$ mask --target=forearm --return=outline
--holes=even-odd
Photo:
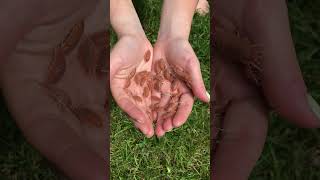
[[[160,28],[158,36],[158,40],[176,38],[183,38],[188,39],[190,33],[192,22],[193,16],[197,6],[198,0],[164,0],[164,4],[163,5],[161,19]]]
[[[139,19],[132,2],[131,0],[111,0],[110,3],[110,14],[111,24],[116,33],[118,37],[119,38],[126,35],[132,35],[145,37],[145,34]]]

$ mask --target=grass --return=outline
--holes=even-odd
[[[269,132],[263,153],[256,166],[249,180],[313,180],[320,179],[320,166],[313,166],[312,161],[315,159],[320,157],[313,155],[314,148],[320,145],[320,130],[310,130],[298,128],[288,123],[276,114],[272,114],[269,126]],[[289,16],[291,24],[291,28],[297,54],[303,75],[307,85],[309,93],[320,103],[320,28],[320,2],[315,0],[308,1],[298,0],[289,1]]]
[[[209,179],[210,147],[210,115],[208,112],[208,105],[197,101],[193,107],[193,111],[187,122],[180,128],[176,129],[159,139],[155,137],[148,139],[135,129],[124,113],[113,102],[112,106],[111,117],[111,171],[112,179],[205,179]],[[210,67],[210,48],[209,44],[210,32],[210,20],[209,16],[202,17],[195,16],[193,23],[190,41],[201,63],[202,71],[206,85],[209,89]],[[162,1],[151,0],[139,5],[138,8],[141,22],[151,43],[155,43],[159,27]],[[111,44],[115,44],[116,38],[112,33]]]

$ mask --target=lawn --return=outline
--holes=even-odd
[[[112,179],[193,179],[197,180],[202,179],[209,179],[210,145],[210,122],[209,105],[196,101],[192,113],[187,122],[180,128],[176,129],[159,139],[155,137],[148,139],[135,129],[124,113],[113,102],[111,113],[111,171]],[[207,88],[209,89],[210,67],[210,48],[209,44],[210,40],[210,16],[201,17],[197,15],[194,18],[190,41],[201,63],[202,71]],[[137,7],[142,24],[151,43],[155,43],[160,23],[161,1],[157,0],[144,1],[144,4],[139,3],[139,7]],[[116,41],[116,37],[112,33],[111,40],[112,46]]]
[[[314,154],[314,150],[317,146],[320,148],[320,130],[312,130],[300,129],[290,124],[275,114],[272,114],[271,120],[268,127],[270,127],[267,139],[263,153],[256,166],[249,180],[320,180],[320,163],[317,167],[312,162],[317,159],[320,160],[320,154],[316,155]],[[289,15],[294,42],[304,78],[307,84],[308,90],[317,101],[320,102],[320,20],[320,1],[314,0],[309,1],[297,0],[289,1]]]

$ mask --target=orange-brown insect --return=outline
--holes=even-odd
[[[166,67],[165,63],[163,59],[160,59],[159,62],[159,67],[162,72]]]
[[[84,23],[83,21],[72,27],[72,28],[61,44],[60,46],[63,50],[64,53],[67,54],[71,52],[76,46],[80,40],[82,35],[84,31]]]
[[[168,106],[166,107],[166,111],[171,112],[172,111],[176,111],[178,107],[179,103],[177,102],[170,102]]]
[[[165,79],[169,81],[172,81],[172,77],[170,72],[167,68],[163,73]]]
[[[131,80],[134,76],[136,73],[136,68],[134,68],[129,74],[127,78],[127,79]]]
[[[66,61],[63,50],[59,47],[58,47],[54,49],[53,57],[48,67],[47,76],[45,82],[51,84],[57,83],[62,77],[64,75],[66,67]]]
[[[155,62],[154,67],[155,73],[158,74],[162,71],[161,70],[159,66],[159,61],[161,60],[159,60]]]
[[[124,88],[128,88],[131,84],[131,80],[130,79],[126,79],[125,85]]]
[[[164,114],[163,114],[161,118],[163,119],[172,118],[172,116],[173,116],[177,113],[175,112],[168,112]]]
[[[156,91],[160,91],[161,89],[161,82],[159,81],[155,81],[154,84],[154,88]]]
[[[172,84],[171,85],[171,91],[176,91],[178,89],[179,85],[179,81],[178,80],[174,80]]]
[[[145,62],[148,62],[150,59],[151,55],[151,51],[149,50],[145,53],[144,58]]]
[[[141,74],[137,73],[139,74],[137,74],[134,76],[134,80],[137,85],[139,85],[142,77]]]
[[[143,86],[146,82],[148,78],[147,75],[143,75],[140,81],[140,86]]]
[[[96,127],[101,128],[103,124],[103,119],[96,113],[88,108],[84,107],[78,107],[73,109],[73,112],[78,119],[81,121],[79,122],[86,122]]]
[[[132,96],[133,99],[138,102],[142,102],[143,101],[141,97],[136,95]]]
[[[149,91],[150,91],[148,87],[144,87],[143,92],[143,97],[145,97],[145,98],[149,96]]]
[[[153,101],[160,102],[160,98],[156,96],[151,96],[151,100]]]

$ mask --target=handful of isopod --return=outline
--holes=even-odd
[[[192,80],[189,75],[180,67],[172,65],[167,64],[164,59],[159,59],[154,62],[152,72],[143,70],[144,71],[139,71],[135,68],[130,72],[126,79],[123,89],[136,105],[141,105],[145,100],[150,99],[151,100],[151,104],[147,106],[145,112],[151,121],[155,121],[160,118],[162,119],[173,118],[175,115],[179,106],[180,97],[182,96],[181,89],[181,81],[184,81],[189,88]],[[144,54],[144,60],[147,64],[151,57],[150,49]],[[133,83],[136,85],[135,87],[141,88],[141,91],[132,92],[129,87],[131,87]]]

